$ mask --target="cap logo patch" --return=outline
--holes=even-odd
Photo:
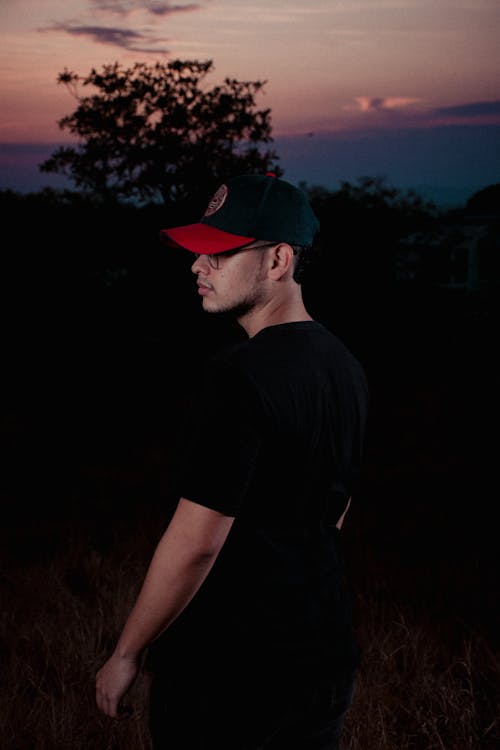
[[[228,188],[224,183],[216,192],[210,201],[206,210],[204,217],[208,217],[214,214],[221,209],[226,199],[228,194]]]

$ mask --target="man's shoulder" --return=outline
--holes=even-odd
[[[263,329],[253,337],[233,343],[221,349],[213,355],[207,364],[207,370],[211,379],[215,378],[220,382],[243,383],[260,391],[265,383],[276,382],[281,385],[292,380],[313,382],[325,376],[334,380],[353,379],[362,383],[366,380],[364,368],[348,346],[341,338],[321,323],[312,320],[270,326]]]

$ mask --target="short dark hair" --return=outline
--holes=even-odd
[[[315,241],[313,244],[308,246],[298,245],[291,245],[295,256],[294,261],[293,280],[300,285],[303,281],[309,267],[314,261],[318,253],[318,247]]]

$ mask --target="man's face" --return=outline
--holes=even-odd
[[[273,247],[268,243],[255,244],[236,253],[220,254],[217,259],[218,267],[213,268],[213,260],[206,255],[199,255],[191,266],[191,270],[196,274],[199,294],[202,298],[203,309],[209,313],[230,314],[239,319],[257,307],[264,301],[266,274],[266,248]]]

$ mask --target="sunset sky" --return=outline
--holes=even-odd
[[[70,137],[56,125],[59,118],[75,109],[75,101],[66,89],[55,82],[64,67],[82,75],[105,64],[165,61],[171,58],[213,60],[216,70],[206,81],[211,87],[228,75],[244,80],[267,80],[264,92],[258,99],[259,106],[271,108],[275,146],[287,179],[334,187],[342,180],[377,174],[401,188],[413,187],[457,199],[500,179],[500,3],[496,0],[259,0],[203,0],[194,3],[128,0],[0,0],[1,109],[0,114],[0,188],[26,190],[57,183],[51,176],[39,174],[36,165]]]

